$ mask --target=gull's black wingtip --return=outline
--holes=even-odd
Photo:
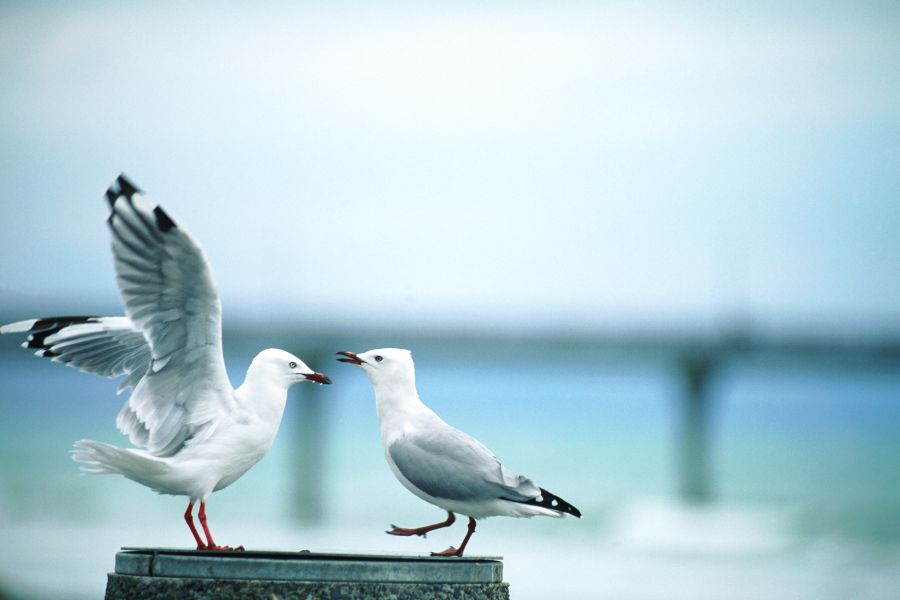
[[[161,206],[156,206],[153,211],[156,220],[157,226],[161,231],[165,232],[177,227],[175,223],[163,209]]]
[[[132,183],[130,179],[123,173],[120,173],[116,181],[120,188],[122,194],[130,198],[135,194],[143,194],[142,190]]]
[[[93,316],[61,316],[57,317],[48,317],[22,321],[0,327],[0,333],[28,333],[29,335],[23,347],[32,349],[45,350],[40,356],[51,357],[56,356],[45,344],[46,338],[57,333],[70,326],[93,322],[97,321],[101,317]]]
[[[124,196],[130,200],[136,194],[143,194],[142,190],[132,183],[130,179],[122,172],[113,183],[107,190],[105,195],[111,209],[119,196]]]
[[[125,197],[131,203],[133,196],[137,194],[143,194],[143,191],[139,188],[122,172],[106,191],[105,196],[112,211],[115,212],[114,208],[116,200],[120,197]],[[160,206],[156,206],[153,210],[153,214],[155,219],[157,228],[161,231],[166,232],[177,227],[176,223]],[[110,215],[110,222],[114,216]]]
[[[541,495],[535,498],[525,501],[521,501],[521,503],[545,508],[562,513],[568,514],[578,518],[582,518],[582,513],[574,506],[560,497],[550,492],[543,488],[540,488]]]
[[[582,518],[582,513],[575,506],[558,496],[542,488],[541,489],[542,497],[543,501],[541,505],[573,516],[577,518]]]

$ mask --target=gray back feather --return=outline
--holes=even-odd
[[[539,495],[540,489],[531,479],[514,473],[503,466],[493,453],[472,437],[452,427],[446,425],[434,430],[428,429],[429,434],[413,433],[397,439],[388,449],[388,453],[401,473],[414,485],[426,493],[437,498],[474,501],[504,498],[520,501],[529,499]]]

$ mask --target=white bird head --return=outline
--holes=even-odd
[[[286,389],[299,382],[308,381],[324,384],[330,384],[331,380],[322,373],[315,372],[296,356],[283,350],[270,348],[262,351],[253,360],[248,371],[248,376],[264,378],[282,385]]]
[[[359,354],[347,351],[337,353],[343,357],[336,360],[359,366],[364,370],[373,385],[385,384],[389,385],[402,382],[407,383],[414,382],[415,373],[411,350],[394,348],[381,348],[372,350]]]

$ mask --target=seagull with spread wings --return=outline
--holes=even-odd
[[[222,346],[220,301],[211,269],[198,242],[160,206],[152,203],[122,174],[105,194],[112,212],[108,218],[117,281],[127,316],[103,317],[53,317],[21,321],[0,327],[0,333],[29,333],[23,346],[42,356],[103,377],[123,377],[118,391],[133,388],[115,423],[137,448],[122,448],[88,439],[75,442],[73,456],[87,473],[119,474],[163,494],[189,496],[184,517],[199,550],[230,550],[215,543],[207,525],[206,502],[210,495],[236,481],[267,453],[280,426],[289,387],[300,382],[332,383],[326,376],[309,368],[301,359],[284,350],[266,349],[254,357],[242,386],[233,389],[225,369]],[[198,515],[206,540],[199,535],[192,514],[195,503],[200,502]]]

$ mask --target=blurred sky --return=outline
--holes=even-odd
[[[807,323],[821,328],[874,326],[900,332],[900,3],[854,2],[666,3],[390,3],[4,3],[0,9],[0,304],[7,319],[46,313],[121,312],[110,259],[102,192],[121,170],[200,238],[219,282],[227,322],[387,323],[399,326],[601,327],[613,324],[716,324],[736,319]]]

